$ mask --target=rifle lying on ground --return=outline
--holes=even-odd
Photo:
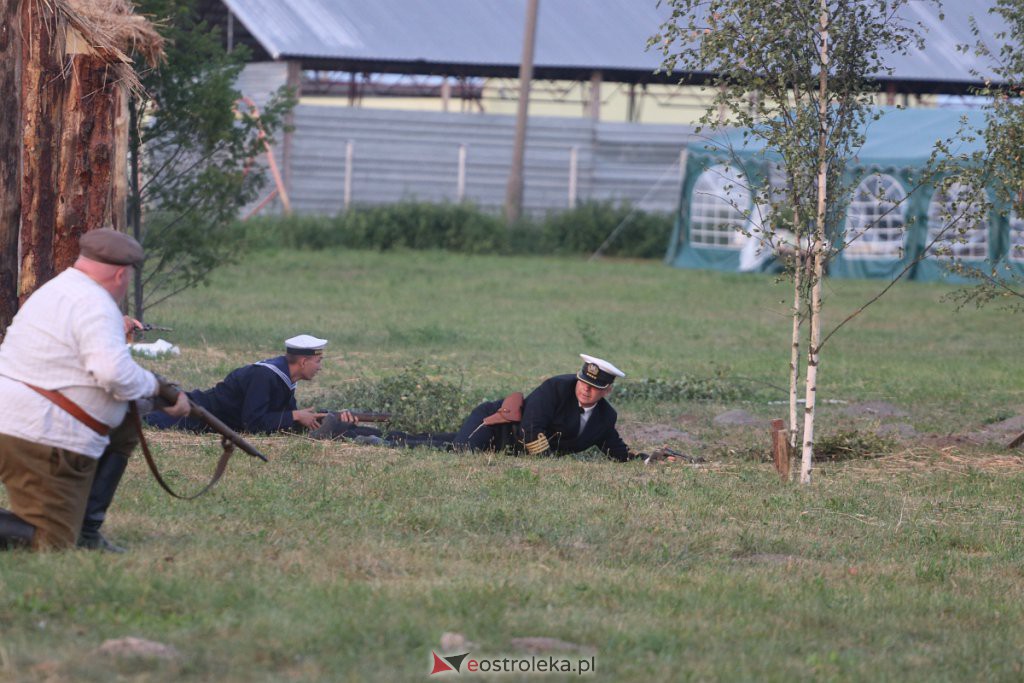
[[[150,452],[142,431],[141,419],[136,405],[132,401],[131,408],[145,459],[158,483],[167,493],[176,498],[190,500],[199,497],[208,491],[219,481],[236,446],[248,454],[268,463],[267,458],[244,438],[204,408],[189,400],[190,410],[189,416],[202,421],[212,430],[221,435],[221,444],[223,452],[211,479],[199,492],[192,495],[184,496],[177,493],[168,486],[160,474]],[[159,397],[170,405],[177,403],[180,388],[160,378]]]
[[[365,422],[374,423],[389,422],[392,416],[391,413],[383,412],[357,411],[359,410],[347,410],[357,422]],[[342,411],[321,411],[331,414],[340,419],[340,415]]]
[[[644,458],[644,463],[647,464],[658,462],[683,462],[689,464],[700,464],[708,462],[702,457],[688,455],[668,447],[663,447],[653,451],[650,455]]]

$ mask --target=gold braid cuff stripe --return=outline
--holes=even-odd
[[[542,432],[534,441],[525,444],[526,451],[532,455],[538,455],[548,451],[550,447],[546,436]]]

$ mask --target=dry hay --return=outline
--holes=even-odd
[[[940,446],[916,446],[888,455],[869,460],[853,460],[843,463],[843,470],[856,472],[865,478],[887,478],[897,474],[914,475],[927,475],[943,472],[948,474],[963,475],[978,472],[997,474],[1002,473],[1011,474],[1024,472],[1024,451],[1000,453],[970,451],[964,452],[958,444]]]
[[[164,57],[164,39],[157,31],[155,25],[145,17],[135,14],[133,4],[128,0],[55,0],[56,9],[89,41],[91,47],[108,58],[116,57],[128,62],[127,54],[136,53],[142,56],[151,67],[156,67]]]
[[[132,65],[131,53],[140,55],[153,69],[164,60],[164,40],[150,20],[134,13],[134,7],[130,0],[34,0],[36,12],[46,26],[54,26],[60,35],[62,45],[77,46],[71,51],[92,53],[108,64],[118,82],[133,92],[142,92],[141,80]],[[69,74],[73,62],[68,58],[65,68],[65,77]]]

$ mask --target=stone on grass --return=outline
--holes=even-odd
[[[1004,420],[987,425],[988,430],[1009,434],[1017,434],[1024,431],[1024,415],[1019,415]]]
[[[520,638],[514,638],[509,641],[510,645],[517,650],[531,654],[542,654],[550,652],[593,652],[593,648],[553,638],[545,637],[524,637]]]
[[[628,443],[663,444],[671,442],[682,443],[690,447],[696,447],[701,445],[700,441],[686,432],[665,424],[644,424],[630,423],[619,427],[620,433]]]
[[[877,436],[889,436],[904,439],[915,437],[918,433],[916,429],[911,425],[907,423],[891,423],[880,425],[876,430]]]
[[[713,418],[713,424],[723,426],[767,426],[770,422],[763,418],[758,417],[744,410],[738,409],[733,409],[720,414]]]
[[[893,404],[883,401],[867,401],[848,405],[841,411],[846,415],[853,417],[904,417],[908,415],[907,411]]]
[[[470,650],[476,647],[476,644],[468,640],[463,634],[456,632],[446,632],[442,634],[440,641],[440,647],[441,651],[446,653],[455,651]]]
[[[98,649],[99,653],[122,658],[130,657],[150,659],[161,659],[170,660],[180,658],[180,652],[172,646],[135,637],[129,636],[123,638],[106,640]]]

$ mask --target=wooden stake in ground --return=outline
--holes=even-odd
[[[790,453],[789,432],[786,427],[784,420],[778,419],[772,421],[771,426],[771,435],[773,462],[776,470],[783,481],[788,481],[790,474]]]

